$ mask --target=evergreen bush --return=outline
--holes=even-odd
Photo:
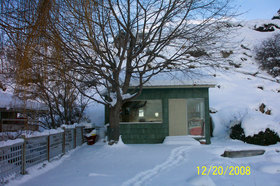
[[[279,137],[276,133],[268,128],[265,131],[265,132],[262,131],[257,134],[256,134],[253,136],[245,136],[244,130],[241,125],[242,124],[239,124],[232,126],[231,129],[230,137],[233,139],[237,139],[243,141],[247,143],[259,145],[265,145],[263,146],[275,144],[278,142],[280,142],[280,138]]]

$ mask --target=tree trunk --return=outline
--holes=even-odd
[[[118,102],[115,106],[110,108],[109,115],[109,121],[110,125],[109,134],[109,144],[117,143],[119,139],[120,131],[119,129],[120,115],[121,104],[119,103]]]

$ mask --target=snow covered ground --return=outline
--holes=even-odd
[[[125,186],[132,185],[177,185],[216,185],[231,186],[235,185],[258,186],[266,185],[275,186],[280,184],[280,148],[279,143],[268,147],[264,147],[246,144],[236,140],[221,140],[213,137],[211,145],[168,145],[164,144],[122,145],[110,146],[99,143],[92,146],[85,145],[71,152],[60,159],[34,167],[28,169],[29,174],[11,181],[8,185],[37,186],[42,186],[46,185],[59,186],[65,185],[70,186],[83,185],[95,185],[99,186],[121,185]],[[226,166],[239,166],[250,167],[250,175],[229,175],[229,171],[224,175],[213,175],[212,170],[208,176],[198,175],[198,167],[207,166],[207,171],[212,166],[222,166],[225,172]],[[266,150],[265,155],[251,157],[237,158],[227,158],[220,156],[226,150],[240,150],[242,149],[262,149]]]

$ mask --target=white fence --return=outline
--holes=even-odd
[[[83,144],[83,127],[75,127],[77,128],[64,129],[64,131],[59,133],[42,136],[37,137],[23,138],[23,141],[9,146],[0,147],[0,185],[4,183],[6,178],[12,175],[21,174],[25,174],[27,168],[39,163],[47,160],[50,161],[54,156],[62,155],[66,152],[79,146]]]

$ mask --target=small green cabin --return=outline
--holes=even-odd
[[[120,134],[124,143],[134,144],[139,143],[162,143],[167,136],[190,136],[196,139],[210,144],[210,129],[209,106],[209,88],[215,86],[214,83],[210,83],[190,81],[182,81],[174,83],[174,81],[167,81],[169,82],[153,83],[149,84],[143,88],[141,95],[134,100],[126,103],[123,106],[121,112]],[[105,122],[108,123],[108,107],[105,107]]]

